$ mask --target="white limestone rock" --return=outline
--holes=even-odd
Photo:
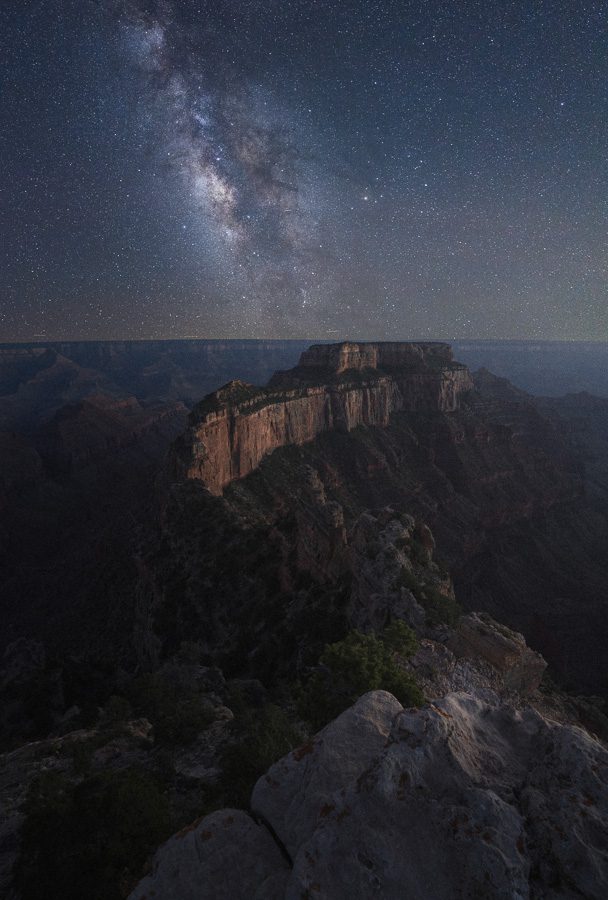
[[[335,794],[358,779],[385,747],[395,716],[404,708],[392,695],[384,691],[374,691],[365,695],[312,739],[310,743],[299,748],[277,762],[257,783],[253,791],[251,804],[254,814],[271,823],[273,829],[292,857],[335,803]]]
[[[240,810],[225,809],[210,814],[190,829],[186,829],[171,838],[157,851],[151,874],[142,880],[131,894],[129,900],[279,900],[284,897],[289,868],[284,856],[266,828],[256,823],[251,816]]]
[[[582,729],[549,721],[531,707],[517,708],[488,693],[484,698],[463,692],[453,692],[421,709],[404,709],[389,693],[377,691],[365,695],[306,745],[283,758],[258,781],[252,796],[252,810],[260,825],[244,812],[222,811],[207,817],[192,831],[172,839],[158,852],[153,874],[141,883],[130,900],[228,900],[301,900],[306,897],[318,900],[483,900],[552,900],[581,897],[602,900],[608,896],[608,750]]]

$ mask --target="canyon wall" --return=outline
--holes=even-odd
[[[460,394],[473,386],[467,368],[453,362],[449,346],[444,344],[359,344],[349,343],[313,346],[302,354],[299,365],[292,370],[276,373],[264,390],[235,380],[208,397],[192,411],[187,432],[176,446],[174,456],[174,472],[177,476],[201,480],[212,493],[220,494],[231,481],[245,476],[255,469],[267,454],[289,444],[305,444],[327,430],[349,431],[358,426],[387,426],[393,412],[421,410],[451,412],[457,408]]]

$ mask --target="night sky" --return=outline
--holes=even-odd
[[[210,337],[608,339],[607,254],[608,8],[604,2],[483,0],[479,2],[374,2],[370,0],[149,0],[3,0],[0,5],[1,95],[0,212],[0,340]]]

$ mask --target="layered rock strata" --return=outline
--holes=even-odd
[[[333,345],[317,345],[304,352],[296,369],[275,374],[266,388],[258,388],[240,381],[233,381],[204,399],[192,412],[187,432],[178,444],[174,456],[175,476],[201,480],[212,494],[219,495],[231,481],[244,477],[257,468],[263,458],[274,450],[287,445],[308,443],[324,432],[333,430],[350,431],[358,426],[386,426],[394,412],[421,410],[451,412],[457,408],[461,394],[473,386],[467,368],[454,362],[449,345],[392,343],[380,344],[341,343]]]
[[[449,645],[456,655],[485,660],[504,675],[506,685],[512,689],[526,693],[535,690],[539,687],[547,665],[542,656],[528,647],[522,635],[497,622],[485,613],[474,612],[462,617]]]

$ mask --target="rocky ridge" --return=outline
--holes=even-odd
[[[340,506],[329,499],[315,471],[305,470],[306,485],[324,514],[316,530],[305,516],[307,538],[300,563],[309,568],[348,565],[351,574],[348,616],[359,627],[379,632],[391,616],[410,623],[421,636],[417,652],[403,664],[416,677],[428,701],[422,709],[406,708],[384,690],[368,694],[307,742],[279,760],[254,786],[248,810],[228,808],[211,813],[174,836],[158,850],[148,873],[129,900],[188,898],[289,900],[387,897],[440,898],[496,897],[513,898],[603,897],[608,881],[608,795],[605,788],[608,754],[602,741],[579,726],[581,718],[570,697],[539,690],[546,663],[517,633],[482,613],[469,613],[449,626],[431,623],[429,597],[453,599],[451,581],[432,560],[436,543],[428,527],[391,507],[362,513],[347,534]]]
[[[603,766],[600,742],[576,728],[582,723],[595,731],[593,702],[565,696],[541,681],[546,663],[517,632],[495,620],[530,603],[549,634],[565,604],[551,595],[551,582],[569,585],[552,557],[559,554],[568,573],[587,579],[582,588],[599,607],[587,588],[601,536],[581,494],[581,473],[573,464],[557,418],[548,422],[528,396],[486,372],[442,409],[434,378],[446,361],[442,345],[433,345],[424,363],[401,356],[396,367],[372,345],[344,345],[304,354],[298,367],[274,375],[267,391],[282,396],[324,388],[328,392],[408,376],[413,404],[391,412],[383,425],[361,423],[350,431],[340,418],[310,441],[280,447],[216,494],[174,464],[185,443],[179,441],[171,472],[181,480],[163,487],[163,534],[159,552],[140,556],[134,644],[142,667],[155,669],[150,698],[132,691],[126,673],[100,672],[99,722],[108,721],[114,694],[133,703],[132,714],[155,722],[150,733],[128,736],[132,724],[120,722],[118,738],[98,728],[65,736],[55,760],[53,741],[39,743],[30,767],[27,750],[11,755],[5,801],[34,774],[60,773],[68,796],[84,795],[98,775],[142,766],[160,785],[177,813],[170,828],[146,846],[120,887],[123,897],[141,875],[145,854],[191,818],[219,804],[229,807],[184,830],[160,852],[147,885],[161,896],[220,895],[225,885],[231,896],[337,896],[339,871],[352,873],[354,896],[401,896],[401,884],[441,896],[446,883],[462,883],[467,896],[504,896],[511,875],[521,897],[597,896],[605,881],[605,798],[592,778]],[[348,703],[371,687],[389,687],[405,705],[427,702],[418,713],[375,691],[375,705],[393,707],[390,717],[363,708],[335,743],[334,754],[345,758],[345,779],[331,769],[332,728],[297,746],[337,712],[307,720],[298,698],[303,688],[319,705],[342,686],[323,658],[324,646],[358,633],[377,647],[390,627],[406,623],[417,633],[417,651],[392,651],[399,670],[415,678],[421,698],[406,700],[396,688],[380,681],[350,693]],[[170,683],[169,700],[200,680],[201,686],[183,713],[213,706],[215,722],[198,733],[187,716],[188,746],[162,745],[162,731],[175,727],[156,707],[156,690]],[[81,727],[73,709],[81,668],[67,673],[34,652],[24,661],[58,697],[46,734]],[[297,741],[279,727],[280,749],[253,770],[276,775],[276,790],[262,777],[249,812],[231,806],[245,804],[253,778],[241,792],[229,785],[257,756],[247,723],[261,722],[264,741],[276,717],[291,717]],[[80,480],[105,455],[106,430],[92,433],[91,454],[78,452],[70,408],[54,419],[55,439],[45,443],[45,461],[64,459]],[[584,635],[586,662],[602,638],[572,594],[573,620],[553,637]],[[403,792],[424,827],[425,842],[419,854],[409,833],[392,843],[404,821],[397,803]],[[24,729],[40,707],[39,684],[21,674]],[[448,568],[459,577],[458,594],[470,578],[469,610],[480,600],[491,611],[460,616]],[[128,454],[138,470],[131,426],[117,432],[117,474]],[[480,831],[466,822],[451,837],[436,809],[463,809]],[[262,411],[265,400],[242,384],[231,400],[250,404],[244,418]],[[416,791],[391,782],[390,775],[420,765]],[[401,845],[411,848],[410,859],[430,854],[431,873],[402,861]],[[35,480],[39,461],[33,456],[17,474],[23,485]],[[174,676],[163,670],[184,653],[197,662]],[[91,759],[65,760],[84,739],[93,743]],[[370,822],[376,823],[379,840],[357,855]],[[382,743],[367,757],[367,740],[379,720]],[[14,701],[15,659],[9,653],[7,699]],[[489,572],[504,593],[484,600]],[[470,881],[475,865],[462,866],[462,857],[481,861],[481,882]],[[402,716],[414,738],[402,741],[396,729]],[[22,815],[23,789],[12,806],[13,821]],[[552,821],[568,836],[551,844]],[[303,783],[291,772],[294,760],[306,770]],[[11,834],[2,835],[2,847],[14,856]],[[214,412],[217,394],[201,405],[205,414]],[[574,818],[564,811],[560,791],[574,806]],[[78,415],[88,423],[91,410],[88,399]],[[6,446],[16,460],[21,450],[12,439]],[[536,780],[529,775],[537,759],[543,764]],[[524,820],[524,837],[508,824]],[[132,414],[119,398],[118,406],[127,421]],[[514,561],[510,580],[502,573]]]
[[[394,589],[387,582],[371,601],[361,566],[352,566],[367,511],[374,516],[386,506],[432,528],[440,560],[453,575],[459,600],[468,610],[481,609],[525,635],[574,688],[599,693],[604,673],[589,665],[588,640],[600,649],[605,643],[601,601],[608,572],[603,561],[608,524],[603,511],[591,508],[585,495],[584,471],[564,428],[541,413],[533,398],[484,370],[471,379],[466,369],[452,362],[445,345],[342,345],[313,347],[294,369],[274,375],[266,389],[232,385],[207,397],[192,414],[186,433],[174,444],[163,497],[164,521],[159,563],[150,558],[148,599],[142,592],[141,621],[152,625],[137,643],[148,650],[167,647],[187,631],[197,633],[208,647],[232,652],[236,619],[245,616],[252,642],[247,648],[240,629],[241,650],[251,659],[282,657],[283,634],[272,651],[267,644],[284,617],[279,608],[305,616],[311,593],[322,590],[334,598],[318,611],[322,618],[346,592],[350,596],[349,622],[358,624],[356,591],[362,589],[359,607],[371,628],[372,609],[382,618],[377,596],[384,596],[384,612],[396,602]],[[406,408],[388,412],[389,406],[370,402],[370,392],[389,388],[405,402],[407,384],[412,392]],[[328,419],[310,412],[318,401],[331,411],[334,395],[339,397],[342,418],[331,418],[332,427],[307,440],[317,427],[325,430]],[[453,378],[463,387],[444,402],[440,386]],[[367,534],[358,551],[362,561],[378,543]],[[176,607],[168,619],[162,610],[170,594]],[[401,357],[383,356],[386,347],[402,349]],[[373,415],[380,424],[353,424]],[[301,406],[304,410],[286,430],[286,424]],[[239,560],[236,566],[227,560],[233,552]],[[154,623],[163,617],[162,635]],[[344,410],[358,412],[345,421]]]

